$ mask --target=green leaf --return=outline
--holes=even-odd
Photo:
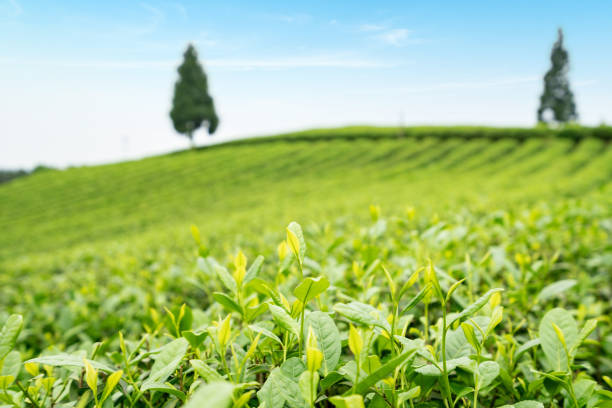
[[[307,401],[308,406],[314,406],[315,399],[316,401],[319,378],[318,372],[314,371],[304,371],[300,376],[298,383],[301,393],[302,397]]]
[[[518,361],[518,360],[522,354],[530,349],[539,345],[540,345],[540,338],[535,338],[537,339],[533,339],[526,342],[517,349],[515,353],[515,360]]]
[[[491,384],[498,376],[500,371],[500,367],[498,363],[494,361],[486,361],[479,364],[477,369],[479,374],[478,380],[479,388],[483,388]]]
[[[71,366],[84,368],[85,366],[84,362],[82,357],[77,355],[63,354],[56,354],[58,355],[40,357],[28,360],[26,363],[36,363],[44,365],[57,366]],[[116,369],[101,363],[91,360],[87,360],[95,369],[103,371],[110,374],[116,371]]]
[[[151,386],[151,384],[155,384],[164,383],[171,374],[177,369],[185,355],[189,344],[187,340],[183,338],[179,338],[167,344],[161,348],[158,354],[153,357],[155,360],[148,378],[143,382],[143,387]]]
[[[244,284],[246,284],[255,278],[256,278],[260,271],[263,265],[264,259],[263,255],[259,255],[253,262],[247,271],[243,281]]]
[[[298,338],[299,338],[299,326],[297,322],[288,314],[284,308],[275,305],[269,304],[269,308],[276,322],[280,327],[289,332]]]
[[[282,346],[282,340],[272,332],[271,331],[267,329],[253,324],[249,326],[249,328],[257,333],[259,333],[266,337],[270,338],[278,343]]]
[[[212,408],[230,408],[233,403],[233,398],[234,385],[226,381],[222,382],[213,382],[199,386],[183,408],[199,408],[203,407]]]
[[[329,399],[332,404],[337,408],[364,408],[363,396],[359,395],[351,395],[347,396],[334,396]]]
[[[584,326],[580,331],[578,335],[578,338],[575,344],[571,348],[569,353],[573,355],[578,347],[582,344],[595,329],[597,326],[597,319],[591,319],[586,322]]]
[[[398,395],[398,399],[400,404],[401,407],[405,401],[413,399],[418,397],[420,394],[421,389],[420,386],[416,386],[405,392],[403,392]]]
[[[214,270],[217,276],[221,281],[226,288],[232,293],[236,293],[237,289],[237,285],[235,280],[225,267],[220,265],[216,264],[214,266]]]
[[[306,370],[306,366],[302,360],[296,357],[291,357],[286,360],[280,367],[283,374],[287,377],[297,382],[301,374]]]
[[[195,349],[199,347],[203,342],[208,335],[209,333],[206,331],[197,332],[193,331],[189,330],[191,331],[184,331],[180,334],[186,339],[187,339],[191,347]]]
[[[381,328],[390,333],[391,332],[391,328],[389,324],[385,319],[380,316],[382,312],[370,305],[359,302],[351,302],[347,304],[340,303],[333,306],[333,308],[337,313],[358,324],[364,326],[376,326]]]
[[[356,384],[355,385],[353,390],[355,394],[359,394],[363,395],[368,392],[368,390],[378,382],[392,374],[397,367],[399,367],[415,354],[415,350],[411,350],[403,353],[386,362],[383,366]],[[344,396],[348,396],[351,391],[350,389]]]
[[[322,276],[317,277],[319,278],[312,278],[310,277],[306,278],[294,289],[293,294],[301,301],[304,306],[310,301],[325,291],[329,286],[329,282],[326,277]]]
[[[548,285],[541,290],[536,299],[540,302],[547,300],[553,297],[558,295],[577,284],[577,281],[573,279],[569,279],[565,280],[560,280]]]
[[[250,286],[256,291],[271,298],[275,305],[282,306],[282,302],[278,292],[270,285],[266,282],[259,278],[255,278],[250,282]]]
[[[236,312],[242,316],[244,314],[243,310],[237,302],[232,298],[224,293],[220,292],[214,292],[212,295],[215,301],[222,305],[227,311],[232,312]]]
[[[540,402],[535,401],[531,400],[524,400],[526,401],[521,401],[511,405],[505,405],[498,408],[544,408],[544,404]]]
[[[479,342],[474,332],[474,330],[473,326],[464,322],[462,323],[461,324],[461,328],[463,332],[465,337],[470,344],[475,350],[479,351],[481,347]]]
[[[316,337],[319,347],[323,353],[324,358],[322,367],[324,375],[335,369],[339,361],[341,353],[341,345],[340,334],[333,320],[327,313],[316,311],[309,314],[306,318],[304,327],[305,331],[302,338],[307,339],[307,328],[312,327]]]
[[[5,376],[0,376],[0,390],[4,390],[8,387],[14,382],[15,378],[14,376],[10,375],[3,375]]]
[[[451,327],[454,322],[463,320],[473,315],[477,312],[483,307],[487,304],[493,294],[504,290],[501,288],[496,288],[490,290],[462,311],[457,315],[448,323],[447,327]]]
[[[207,382],[216,382],[223,381],[223,377],[216,371],[202,361],[200,360],[190,360],[190,363],[199,376],[203,378]]]
[[[123,374],[123,370],[119,370],[112,374],[107,378],[100,402],[101,405],[103,405],[104,401],[108,398],[117,384],[121,378]]]
[[[186,397],[185,393],[179,390],[170,384],[168,383],[149,383],[147,384],[143,384],[140,391],[156,391],[165,393],[173,395],[185,403]]]
[[[286,402],[291,408],[304,408],[304,401],[297,381],[287,376],[278,367],[273,369],[263,386],[257,393],[257,396],[261,404],[265,404],[266,407],[283,407]]]
[[[468,367],[472,364],[472,360],[467,357],[458,357],[460,358],[451,359],[446,361],[447,365],[447,371],[449,372],[453,370],[458,367]],[[427,364],[416,369],[415,371],[420,374],[427,376],[439,376],[443,373],[433,364]],[[440,367],[442,367],[442,361],[435,363]]]
[[[402,315],[404,314],[416,306],[429,292],[432,288],[432,284],[428,283],[416,294],[402,310],[400,314]]]
[[[556,308],[551,310],[542,318],[539,328],[539,336],[542,349],[546,358],[546,365],[549,371],[570,371],[569,363],[563,343],[560,339],[554,327],[555,324],[560,330],[567,345],[568,351],[572,349],[578,340],[578,330],[576,322],[569,312],[561,308]]]
[[[23,325],[23,320],[22,316],[18,315],[11,315],[7,320],[2,328],[0,332],[0,361],[4,359],[7,354],[14,348],[15,344]]]
[[[0,365],[1,369],[0,371],[0,375],[6,376],[9,375],[13,376],[17,379],[21,366],[21,354],[16,350],[12,350],[4,359],[4,361],[0,361]]]
[[[257,318],[259,316],[266,312],[268,309],[268,304],[266,303],[261,303],[255,306],[247,307],[245,313],[244,318],[246,322],[250,322]]]
[[[288,225],[287,230],[289,231],[296,237],[298,242],[299,248],[293,248],[292,242],[289,242],[289,244],[292,248],[292,250],[297,250],[298,254],[298,260],[300,264],[303,264],[306,250],[306,246],[301,226],[296,222],[292,222]]]

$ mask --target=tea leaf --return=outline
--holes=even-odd
[[[305,325],[311,328],[315,335],[319,346],[323,354],[323,372],[325,375],[336,368],[340,359],[341,351],[341,347],[340,334],[332,318],[324,312],[317,311],[309,314],[306,318]]]
[[[26,361],[26,363],[37,363],[42,365],[55,366],[72,366],[86,368],[82,357],[68,354],[58,354],[56,355],[39,357]],[[87,360],[88,363],[97,370],[101,370],[109,374],[113,373],[115,369],[102,363],[91,360]]]
[[[544,404],[540,402],[535,401],[531,400],[526,400],[510,405],[504,405],[499,408],[544,408]]]
[[[12,315],[11,314],[0,331],[0,361],[4,359],[9,352],[15,347],[15,344],[23,325],[23,319],[21,315]]]
[[[489,300],[493,294],[504,290],[501,288],[496,288],[490,290],[462,311],[452,319],[450,321],[448,324],[449,327],[453,325],[453,323],[457,321],[461,321],[473,315],[486,305]]]
[[[395,357],[387,362],[380,368],[373,373],[369,375],[354,386],[353,391],[354,393],[363,395],[373,386],[377,383],[393,373],[395,369],[405,363],[414,355],[415,351],[411,351],[405,352]],[[348,397],[348,394],[343,395]]]
[[[421,390],[421,386],[416,386],[407,391],[403,392],[398,395],[398,400],[400,404],[400,406],[406,401],[416,398],[420,395]]]
[[[199,408],[203,407],[212,408],[230,408],[233,403],[232,397],[233,397],[234,386],[230,383],[226,382],[212,382],[212,383],[201,385],[189,399],[183,408]]]
[[[273,369],[263,386],[257,393],[260,403],[265,403],[267,407],[283,407],[285,402],[292,408],[304,408],[304,400],[301,395],[301,391],[297,382],[283,374],[283,373],[279,367]]]
[[[548,285],[541,290],[536,299],[540,302],[542,302],[560,294],[567,290],[576,285],[577,281],[573,279],[569,279],[565,280],[561,280]]]
[[[329,286],[329,282],[326,277],[322,276],[317,277],[319,278],[313,278],[309,277],[304,279],[294,290],[293,293],[300,302],[305,305],[311,300],[315,298],[326,290]]]
[[[292,251],[298,260],[299,264],[303,264],[306,250],[306,246],[301,226],[295,222],[291,222],[287,228],[287,241]]]
[[[275,305],[270,304],[269,308],[276,322],[280,327],[294,335],[297,338],[299,338],[299,333],[300,329],[298,323],[282,308]]]
[[[363,396],[359,395],[351,395],[347,396],[335,396],[330,398],[330,402],[337,408],[364,408]]]
[[[123,370],[119,370],[112,374],[107,378],[106,382],[101,399],[100,400],[100,404],[103,405],[104,401],[108,398],[115,387],[117,385],[123,374]]]
[[[499,374],[500,370],[500,367],[498,363],[494,361],[486,361],[479,364],[477,369],[479,374],[478,380],[479,384],[479,388],[485,388],[495,380]]]
[[[85,359],[83,359],[84,364],[85,368],[85,379],[87,384],[92,391],[94,395],[94,397],[97,393],[97,372],[93,366]]]
[[[380,311],[370,305],[359,302],[351,302],[347,304],[340,303],[333,306],[334,310],[339,313],[339,314],[356,323],[363,326],[376,326],[381,328],[390,333],[391,332],[391,328],[388,322],[380,317]]]
[[[166,393],[172,395],[176,397],[183,402],[185,401],[187,397],[184,393],[168,383],[148,383],[142,386],[140,391],[156,391]]]
[[[226,288],[232,293],[236,293],[237,289],[237,284],[235,280],[225,267],[218,265],[214,265],[214,270],[217,276],[221,281]]]
[[[259,255],[253,262],[247,271],[243,281],[245,285],[246,284],[253,280],[253,279],[257,277],[262,268],[264,260],[263,256]]]
[[[219,292],[213,292],[212,296],[213,296],[214,300],[223,306],[229,312],[235,312],[241,315],[245,314],[243,310],[240,306],[234,299],[223,293]]]
[[[569,362],[565,351],[564,342],[567,344],[568,349],[572,349],[578,339],[578,330],[576,322],[568,311],[560,308],[555,308],[548,312],[541,320],[539,328],[539,337],[541,342],[541,346],[546,358],[547,365],[550,370],[565,371],[569,369]],[[564,341],[563,343],[558,333],[560,333]]]
[[[168,377],[175,371],[183,359],[187,351],[189,344],[187,340],[183,338],[179,338],[167,344],[161,348],[158,354],[154,356],[155,361],[151,369],[149,377],[144,381],[143,386],[148,386],[152,384],[164,383]]]
[[[223,381],[223,377],[210,367],[200,360],[190,360],[190,363],[199,376],[203,378],[207,382],[216,382]]]

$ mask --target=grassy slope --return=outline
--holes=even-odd
[[[468,141],[455,138],[424,137],[419,139],[390,137],[377,140],[360,137],[347,141],[348,129],[336,131],[345,137],[334,140],[316,139],[266,139],[266,143],[236,143],[117,164],[38,173],[0,186],[0,260],[11,260],[27,254],[52,253],[71,247],[153,234],[161,239],[184,235],[190,223],[196,223],[211,242],[227,234],[259,233],[262,227],[279,231],[294,217],[304,223],[325,216],[351,215],[363,211],[371,203],[379,203],[384,209],[395,210],[410,204],[424,211],[445,211],[466,203],[472,206],[504,205],[510,202],[598,194],[608,201],[611,195],[612,151],[602,140],[587,138],[577,145],[566,139],[538,138],[521,143],[512,138],[498,140],[478,139]],[[354,130],[355,135],[371,134],[374,130]]]

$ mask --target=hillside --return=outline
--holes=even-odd
[[[587,138],[578,143],[563,138],[539,137],[522,141],[514,136],[499,139],[477,138],[467,141],[460,137],[441,138],[433,131],[431,136],[397,138],[397,130],[388,137],[363,137],[377,132],[360,130],[340,129],[330,133],[341,137],[279,138],[228,144],[116,164],[42,172],[0,186],[0,227],[0,259],[58,250],[105,241],[124,240],[146,233],[183,235],[194,222],[212,239],[223,234],[257,232],[263,228],[277,230],[294,218],[307,222],[325,216],[365,214],[368,204],[377,203],[387,210],[401,209],[409,205],[433,213],[462,203],[503,205],[514,200],[524,202],[561,197],[580,197],[596,191],[611,196],[612,150],[603,139]],[[453,129],[444,131],[452,136]]]

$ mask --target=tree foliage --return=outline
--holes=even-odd
[[[174,127],[178,133],[185,134],[193,143],[193,134],[204,122],[209,134],[213,134],[219,123],[219,119],[215,111],[213,99],[209,94],[207,77],[201,65],[198,60],[195,48],[190,44],[184,54],[184,59],[182,64],[178,67],[179,78],[175,85],[172,107],[170,114]]]
[[[567,51],[563,46],[563,32],[559,28],[557,40],[554,45],[551,54],[551,67],[544,77],[544,90],[540,98],[540,106],[537,113],[539,122],[547,122],[551,119],[545,117],[548,111],[552,111],[552,118],[555,122],[562,123],[576,120],[577,116],[576,107],[573,94],[570,89],[568,77],[569,65],[569,56]]]

